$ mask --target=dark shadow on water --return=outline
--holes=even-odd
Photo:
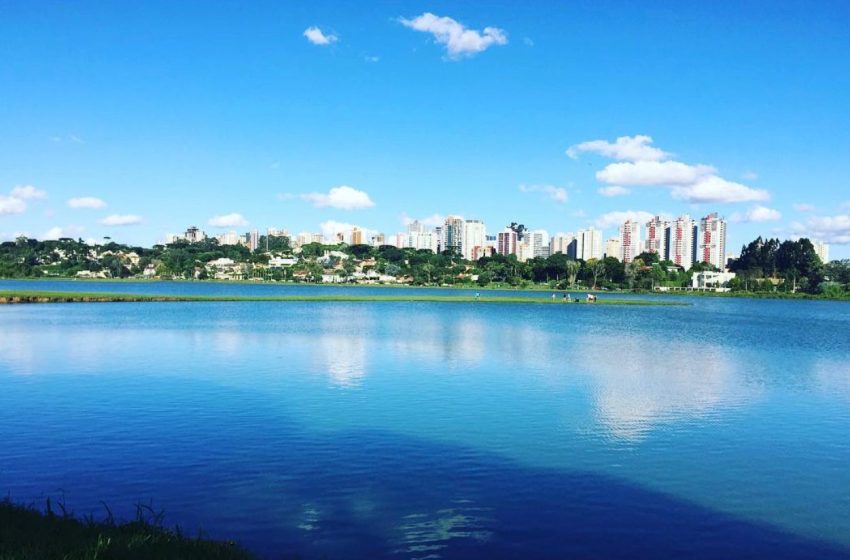
[[[16,499],[24,481],[11,479],[29,477],[44,493],[61,486],[79,514],[95,511],[100,500],[113,504],[152,500],[167,512],[167,521],[189,529],[203,527],[212,537],[235,538],[267,558],[322,558],[339,559],[424,558],[551,559],[576,558],[611,559],[660,558],[717,559],[850,559],[850,551],[830,543],[797,536],[776,527],[744,520],[620,480],[591,472],[575,472],[533,468],[466,446],[444,444],[384,431],[313,431],[287,417],[267,396],[244,394],[228,389],[233,398],[195,408],[178,399],[165,404],[160,395],[103,391],[104,382],[83,379],[55,389],[39,383],[39,401],[0,416],[0,421],[9,421],[11,413],[29,417],[31,405],[50,434],[24,441],[0,432],[0,445],[11,445],[0,456],[0,490]],[[71,439],[75,455],[45,452],[44,463],[32,467],[9,451],[14,445],[35,445],[58,449]],[[118,427],[91,423],[86,412],[103,405],[122,411]],[[186,381],[169,388],[169,395],[191,395],[202,384]],[[33,398],[29,389],[10,398]],[[68,407],[77,402],[86,402],[79,410]]]

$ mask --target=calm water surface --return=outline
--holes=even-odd
[[[26,502],[61,496],[75,512],[103,514],[102,500],[119,515],[130,516],[139,500],[166,511],[166,521],[222,538],[235,538],[265,557],[340,558],[783,558],[850,558],[850,305],[843,303],[692,298],[688,307],[545,306],[418,303],[287,303],[265,302],[0,305],[0,492]],[[159,293],[293,293],[324,288],[168,283],[0,282],[0,288],[59,289]]]

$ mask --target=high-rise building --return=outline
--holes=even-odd
[[[379,247],[385,244],[385,234],[378,232],[380,233],[376,233],[372,236],[371,243],[373,247]]]
[[[513,230],[509,228],[505,228],[503,231],[498,233],[496,249],[498,254],[505,255],[517,254],[517,233]]]
[[[356,226],[354,226],[351,233],[350,245],[359,245],[364,243],[364,233],[361,229]]]
[[[462,247],[462,253],[465,259],[470,260],[477,260],[477,255],[483,255],[483,250],[486,244],[486,231],[485,224],[480,220],[466,220],[464,224]]]
[[[219,245],[237,245],[242,244],[243,241],[240,235],[233,231],[221,234],[217,238]]]
[[[618,259],[618,261],[621,256],[621,247],[619,237],[611,238],[606,240],[605,247],[605,257],[612,257]]]
[[[450,215],[445,220],[442,232],[442,251],[450,250],[459,255],[463,255],[463,244],[464,228],[465,222],[463,217]]]
[[[548,257],[549,250],[548,243],[548,233],[544,230],[535,230],[531,231],[525,230],[522,241],[518,241],[516,252],[518,259],[523,262],[532,258],[539,257]]]
[[[816,253],[823,263],[829,262],[829,245],[823,241],[815,240],[810,240],[813,246]]]
[[[659,216],[656,216],[646,224],[646,230],[645,251],[648,253],[654,253],[659,256],[659,260],[663,261],[668,260],[668,245],[666,237],[667,231],[669,224]]]
[[[700,224],[699,239],[699,243],[700,259],[704,262],[708,263],[716,267],[721,271],[725,270],[726,264],[726,221],[718,217],[718,213],[711,213],[702,219]]]
[[[575,235],[570,232],[568,233],[557,233],[551,237],[549,246],[551,255],[559,253],[567,255],[569,254],[570,247],[575,239]]]
[[[257,229],[252,229],[248,236],[248,246],[251,251],[256,251],[259,245],[259,233]]]
[[[586,229],[580,230],[576,232],[576,245],[575,254],[571,256],[576,259],[587,261],[591,259],[602,259],[602,232],[591,227]]]
[[[197,227],[195,226],[190,226],[185,232],[183,238],[187,241],[191,243],[200,242],[206,240],[206,234]]]
[[[638,221],[628,220],[621,225],[619,230],[620,248],[620,260],[624,263],[630,263],[641,251],[641,227]]]
[[[690,269],[694,263],[694,255],[696,243],[696,223],[686,214],[679,217],[668,225],[666,235],[667,241],[666,245],[667,259],[686,271]]]

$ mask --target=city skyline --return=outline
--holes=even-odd
[[[832,258],[850,258],[850,197],[845,177],[850,136],[847,75],[839,70],[850,52],[844,21],[850,8],[838,3],[784,5],[778,14],[743,5],[731,21],[720,6],[633,7],[626,3],[516,6],[465,3],[397,6],[379,3],[363,9],[321,2],[308,7],[259,2],[240,12],[235,7],[151,2],[133,7],[53,4],[7,6],[0,60],[11,87],[2,94],[0,153],[0,238],[77,236],[149,245],[192,223],[215,234],[285,226],[292,231],[332,231],[354,227],[391,236],[413,220],[433,224],[452,214],[483,221],[495,229],[516,220],[553,233],[599,228],[603,245],[628,218],[644,224],[655,215],[701,217],[716,211],[730,223],[727,251],[734,253],[754,237],[809,238],[830,243]]]

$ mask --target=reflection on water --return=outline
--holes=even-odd
[[[440,552],[445,549],[454,541],[467,541],[466,546],[470,543],[483,543],[492,537],[492,533],[486,528],[493,522],[487,518],[490,508],[475,507],[467,500],[459,500],[455,506],[428,513],[414,513],[405,516],[398,530],[401,535],[399,545],[395,552],[415,560],[437,559],[442,557]]]
[[[580,367],[591,376],[595,389],[595,409],[600,421],[613,436],[627,440],[643,439],[658,424],[709,415],[721,408],[734,407],[751,400],[757,395],[757,389],[742,382],[735,363],[720,346],[715,344],[680,342],[665,344],[645,336],[624,333],[608,337],[581,337],[576,344]]]

